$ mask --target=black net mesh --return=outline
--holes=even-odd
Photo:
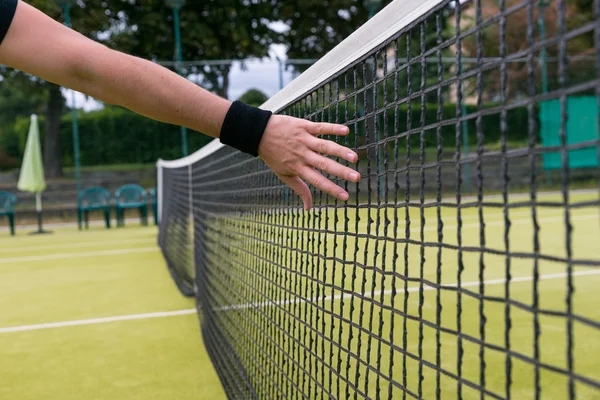
[[[194,249],[193,245],[194,225],[191,210],[191,195],[193,189],[190,184],[190,166],[162,170],[162,188],[160,188],[162,197],[161,214],[161,220],[158,241],[166,260],[170,272],[180,291],[186,296],[194,296]]]
[[[537,1],[477,1],[461,3],[444,1],[365,56],[302,96],[280,106],[279,114],[345,124],[351,128],[349,137],[329,138],[357,150],[360,156],[356,168],[363,176],[358,184],[336,181],[352,194],[346,204],[314,191],[315,209],[305,213],[299,200],[258,160],[224,147],[181,169],[164,168],[161,243],[170,267],[181,286],[191,287],[194,264],[203,339],[229,398],[556,398],[595,398],[600,396],[600,317],[596,291],[600,281],[600,183],[598,123],[600,84],[600,5],[584,14],[569,2],[553,1],[543,10]]]

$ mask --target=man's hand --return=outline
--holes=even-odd
[[[357,183],[360,179],[360,174],[354,170],[343,165],[325,156],[333,156],[355,163],[358,159],[358,155],[350,149],[333,142],[317,138],[318,135],[334,135],[341,136],[349,134],[349,129],[342,125],[323,123],[314,123],[306,120],[280,115],[273,115],[269,121],[259,147],[259,155],[283,182],[297,193],[303,201],[306,211],[312,207],[312,196],[310,190],[304,181],[319,189],[343,201],[347,201],[349,196],[346,191],[323,176],[318,170]]]

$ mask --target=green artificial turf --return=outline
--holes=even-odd
[[[197,316],[193,314],[16,332],[1,332],[3,328],[139,314],[194,309],[194,301],[181,296],[172,281],[156,243],[156,229],[132,227],[108,230],[95,227],[80,233],[74,228],[62,228],[47,236],[28,236],[24,230],[18,231],[18,237],[0,237],[0,367],[0,398],[4,400],[56,399],[217,399],[226,397],[202,343]]]

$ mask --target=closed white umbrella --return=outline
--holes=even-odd
[[[38,222],[38,231],[33,233],[51,233],[42,229],[42,206],[41,193],[45,190],[46,186],[43,163],[42,161],[38,122],[37,115],[33,114],[31,119],[26,146],[17,187],[20,190],[36,194],[36,207]]]

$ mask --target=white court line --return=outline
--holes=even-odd
[[[77,227],[77,221],[72,221],[68,222],[56,222],[44,223],[44,228],[56,228],[73,227]],[[30,224],[26,225],[17,225],[16,228],[18,230],[24,230],[35,229],[39,228],[37,224]],[[88,222],[90,227],[100,226],[104,226],[105,222],[104,220],[93,220]],[[126,218],[125,221],[126,225],[139,222],[139,218]],[[6,232],[10,229],[6,226],[0,227],[0,232],[6,231]],[[116,225],[116,220],[111,219],[111,224]]]
[[[60,322],[0,328],[0,333],[9,333],[66,327],[107,323],[121,321],[139,320],[166,317],[186,315],[196,313],[197,309],[186,309],[188,310],[127,315],[111,317]],[[301,299],[285,301],[271,302],[253,303],[221,307],[215,308],[214,311],[223,311],[261,307],[277,305],[284,305],[319,301],[321,298],[314,297],[310,299]],[[547,280],[564,278],[568,275],[565,273],[559,273],[555,274],[540,275],[539,280]],[[583,276],[596,275],[600,274],[600,271],[595,270],[574,272],[572,275],[576,277]],[[326,297],[325,301],[339,300],[344,299],[351,298],[352,294],[345,294]],[[532,276],[511,278],[511,283],[534,281]],[[485,285],[505,284],[506,280],[504,279],[484,280]],[[384,291],[376,291],[373,296],[389,295],[393,294],[391,290]],[[480,281],[462,283],[461,287],[467,287],[478,286]],[[417,287],[408,289],[408,292],[418,292],[420,288]],[[425,285],[424,291],[434,290],[436,289]],[[456,283],[448,285],[444,285],[445,288],[452,287],[457,287]],[[396,293],[404,293],[404,289],[398,289]]]
[[[315,297],[308,299],[298,299],[274,302],[269,302],[251,303],[228,306],[218,307],[213,310],[218,311],[223,311],[263,307],[272,306],[289,305],[309,302],[328,301],[334,301],[344,299],[349,299],[357,294],[367,298],[372,294],[368,292],[363,295],[359,293],[350,294],[348,293],[331,296],[327,296],[323,299],[322,297]],[[566,273],[557,273],[555,274],[548,274],[539,276],[539,280],[548,280],[568,277]],[[596,275],[600,275],[600,270],[577,271],[571,275],[576,277],[581,276]],[[511,279],[511,283],[526,282],[533,281],[533,276],[525,276],[523,277],[516,277]],[[503,284],[507,281],[504,279],[483,280],[484,285],[492,285]],[[479,281],[463,282],[461,288],[477,286],[481,285]],[[383,295],[387,296],[393,294],[392,290],[383,291],[379,290],[373,293],[374,297]],[[443,288],[450,288],[459,287],[456,282],[451,284],[443,284]],[[408,288],[407,292],[420,292],[420,287]],[[437,290],[436,288],[429,286],[424,286],[423,291]],[[395,293],[404,293],[405,289],[397,289]]]
[[[67,259],[91,257],[106,256],[123,254],[144,253],[142,252],[158,251],[158,247],[153,247],[135,248],[114,250],[98,251],[75,253],[64,253],[47,255],[4,258],[0,258],[0,264],[15,263],[35,261],[40,261],[62,259]]]
[[[63,249],[72,248],[78,248],[97,247],[109,245],[129,244],[144,243],[152,243],[156,242],[156,236],[151,237],[135,239],[116,240],[100,241],[86,242],[68,243],[51,245],[37,246],[28,246],[7,248],[5,249],[0,248],[0,253],[2,254],[6,253],[25,252],[44,250],[51,250],[59,248]]]
[[[177,316],[193,314],[197,312],[196,308],[195,309],[182,310],[166,312],[161,312],[140,314],[119,316],[81,320],[68,321],[42,324],[19,326],[16,327],[0,328],[0,333],[5,333],[29,331],[76,326],[90,325],[108,323],[122,321],[138,320],[158,318]]]

